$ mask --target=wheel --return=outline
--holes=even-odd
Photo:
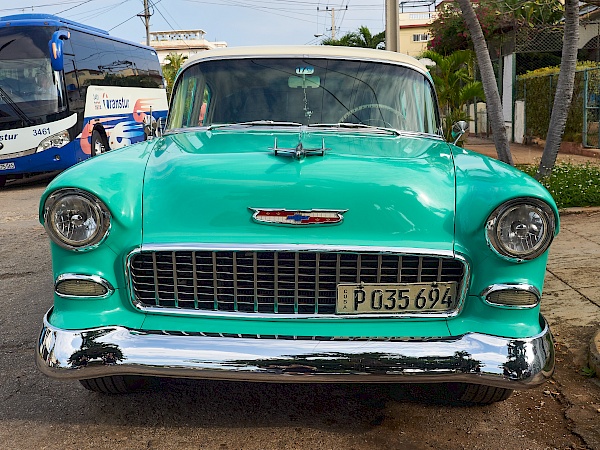
[[[353,118],[366,125],[371,125],[371,122],[378,122],[386,127],[398,128],[402,129],[405,128],[405,117],[401,112],[389,106],[377,103],[373,103],[369,104],[364,104],[349,110],[337,121],[340,123],[346,122],[348,119]],[[362,120],[357,114],[361,111],[367,109],[375,109],[379,110],[379,117]],[[398,118],[398,127],[392,126],[392,124],[384,119],[380,111],[388,111],[393,113]]]
[[[483,405],[490,404],[508,399],[514,391],[509,389],[488,386],[471,384],[458,384],[450,387],[450,389],[460,402],[470,403]]]
[[[92,134],[91,143],[91,152],[92,156],[97,156],[110,150],[108,143],[105,136],[97,130],[93,130]]]
[[[85,379],[79,380],[83,387],[91,391],[106,394],[124,394],[146,388],[153,384],[156,380],[150,377],[132,376],[123,376],[117,375],[90,379]]]
[[[0,176],[0,188],[5,186],[7,180],[7,176]]]

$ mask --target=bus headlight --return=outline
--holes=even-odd
[[[486,224],[486,237],[489,245],[500,255],[507,258],[517,260],[532,260],[546,251],[553,239],[555,228],[555,220],[553,211],[546,203],[536,199],[528,198],[522,198],[509,201],[496,208],[489,217]]]
[[[46,199],[44,206],[44,226],[50,238],[61,247],[71,250],[87,250],[101,243],[107,235],[110,227],[111,216],[109,210],[100,199],[90,193],[76,189],[63,189],[55,192]]]
[[[40,152],[48,149],[54,147],[61,147],[69,143],[70,139],[68,131],[65,130],[50,136],[42,140],[38,146],[36,152]]]

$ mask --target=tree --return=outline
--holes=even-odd
[[[163,75],[166,81],[167,85],[167,92],[170,97],[172,91],[175,78],[179,70],[187,58],[188,57],[181,54],[169,53],[165,58],[166,64],[162,67]]]
[[[559,77],[546,143],[536,178],[540,179],[550,174],[554,166],[564,132],[568,113],[572,98],[577,58],[577,51],[579,36],[579,0],[565,0],[563,49]],[[490,57],[482,30],[470,0],[457,0],[473,42],[479,65],[487,101],[488,116],[492,126],[493,136],[499,159],[512,165],[512,158],[509,147],[499,95]]]
[[[362,26],[357,30],[359,31],[350,32],[338,39],[326,38],[321,41],[321,45],[345,46],[352,47],[357,47],[379,49],[384,49],[385,47],[384,40],[385,42],[385,31],[372,35],[368,27]]]
[[[473,79],[472,75],[472,67],[474,60],[474,53],[469,50],[463,50],[457,51],[448,56],[444,56],[430,50],[425,52],[422,56],[434,62],[435,66],[430,67],[430,72],[435,85],[441,108],[444,114],[444,128],[447,140],[451,140],[452,126],[456,121],[469,119],[465,106],[469,101],[476,98],[483,99],[485,96],[482,83]]]
[[[493,43],[499,41],[504,33],[518,30],[524,27],[529,27],[544,24],[555,24],[562,20],[564,8],[559,0],[480,0],[474,9],[487,43]],[[430,26],[431,39],[428,45],[430,49],[447,56],[456,50],[473,49],[472,42],[469,38],[469,30],[463,19],[460,7],[453,3],[447,3],[439,8],[439,12],[437,17]]]
[[[561,141],[565,128],[567,117],[573,94],[579,36],[579,0],[565,0],[565,19],[562,58],[555,97],[545,145],[536,178],[540,179],[551,174],[555,164]]]
[[[481,26],[478,20],[470,0],[457,0],[461,9],[465,23],[469,31],[473,44],[477,58],[486,100],[487,111],[491,126],[496,149],[499,159],[507,164],[514,165],[505,126],[501,102],[491,60]]]

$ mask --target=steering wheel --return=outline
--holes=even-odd
[[[347,111],[338,121],[340,123],[346,122],[347,120],[358,112],[365,109],[375,109],[389,111],[396,115],[398,117],[400,128],[405,128],[406,123],[406,119],[403,113],[389,106],[383,104],[375,103],[361,105]],[[381,117],[369,119],[366,121],[368,122],[377,120],[382,122],[388,127],[392,127],[392,125]],[[360,123],[369,124],[359,119]]]

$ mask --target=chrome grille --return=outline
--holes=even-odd
[[[379,283],[458,282],[461,287],[465,269],[462,261],[441,257],[359,252],[276,251],[144,251],[133,255],[130,261],[130,276],[134,299],[140,307],[178,308],[188,310],[247,312],[279,314],[335,314],[337,284],[342,283]]]

